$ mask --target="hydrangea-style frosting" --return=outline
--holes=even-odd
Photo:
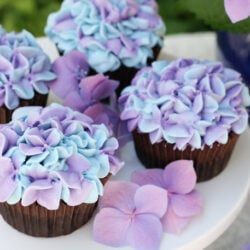
[[[215,142],[225,144],[231,131],[237,134],[243,133],[247,126],[248,115],[245,106],[250,104],[250,99],[248,91],[241,80],[240,74],[231,69],[224,68],[222,64],[218,62],[201,61],[190,59],[180,59],[169,63],[165,61],[153,63],[152,67],[147,67],[139,71],[133,80],[132,85],[124,89],[119,100],[123,107],[121,114],[121,119],[127,121],[129,131],[136,130],[141,133],[148,133],[152,143],[160,142],[164,140],[174,145],[178,150],[183,150],[189,145],[194,149],[199,149],[206,145],[210,146]]]
[[[25,30],[19,33],[6,33],[4,29],[1,26],[0,31],[0,102],[0,106],[4,105],[9,109],[15,109],[19,104],[20,99],[24,99],[29,100],[33,98],[36,92],[43,94],[48,94],[48,81],[52,80],[56,78],[55,74],[51,70],[51,64],[48,57],[39,46],[32,34]]]
[[[45,31],[49,38],[56,43],[58,47],[62,52],[66,53],[72,50],[79,50],[84,52],[87,56],[88,63],[96,72],[101,73],[110,71],[114,71],[119,68],[121,64],[130,67],[140,68],[146,65],[147,59],[153,57],[153,52],[152,48],[156,46],[162,46],[162,41],[165,31],[165,27],[163,22],[158,14],[157,3],[153,0],[68,0],[64,0],[59,11],[49,15]]]
[[[57,104],[53,104],[45,108],[37,107],[30,107],[20,108],[15,111],[13,117],[13,121],[1,127],[0,136],[0,149],[1,153],[0,162],[0,202],[7,202],[12,205],[20,201],[23,206],[27,206],[35,202],[49,209],[57,209],[61,200],[72,206],[78,205],[82,203],[94,203],[103,192],[103,186],[100,179],[105,177],[110,173],[116,173],[123,164],[113,155],[118,148],[118,142],[110,133],[106,126],[99,124],[93,124],[92,119],[87,116]]]

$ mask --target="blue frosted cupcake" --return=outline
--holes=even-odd
[[[13,114],[13,120],[9,123],[2,125],[0,131],[1,144],[0,169],[0,212],[6,222],[18,230],[29,235],[43,237],[50,237],[68,234],[79,228],[90,219],[95,209],[97,200],[103,193],[103,186],[111,174],[115,174],[122,167],[122,163],[115,155],[119,146],[108,127],[103,124],[95,124],[92,119],[88,116],[57,104],[53,104],[44,108],[40,107],[23,107],[16,110]]]
[[[157,3],[153,0],[118,0],[64,0],[59,11],[50,15],[46,26],[45,31],[49,38],[57,45],[58,49],[61,53],[65,54],[73,50],[78,50],[83,52],[91,69],[92,74],[101,73],[108,75],[113,79],[120,80],[121,84],[119,91],[126,85],[130,83],[137,70],[145,66],[156,58],[163,44],[163,39],[165,31],[165,27],[163,22],[158,13]]]
[[[179,59],[172,62],[154,62],[151,67],[147,67],[138,72],[131,85],[124,89],[119,100],[122,106],[121,119],[127,122],[128,128],[133,134],[137,154],[142,163],[148,168],[163,167],[173,161],[183,159],[193,160],[197,175],[198,181],[208,180],[217,175],[225,168],[240,134],[247,129],[248,114],[245,107],[250,104],[250,98],[248,90],[242,81],[240,74],[232,69],[226,68],[219,62],[201,61],[193,59]]]

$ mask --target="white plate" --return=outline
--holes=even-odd
[[[171,250],[175,249],[186,250],[198,250],[206,247],[223,233],[233,221],[240,211],[246,199],[250,183],[249,176],[249,168],[250,156],[249,152],[250,142],[250,129],[246,133],[240,137],[229,163],[226,168],[221,174],[209,181],[197,184],[197,188],[201,193],[204,200],[204,209],[201,215],[197,216],[180,235],[176,236],[163,234],[163,236],[160,250]],[[4,250],[43,250],[47,249],[60,250],[112,250],[113,248],[101,245],[93,241],[91,236],[92,226],[92,220],[87,224],[78,230],[69,235],[53,238],[34,238],[21,233],[12,228],[0,217],[0,244]],[[139,163],[134,151],[133,143],[131,141],[122,151],[122,157],[126,164],[123,170],[113,179],[122,179],[129,180],[131,173],[136,169],[142,168],[142,165]],[[53,60],[58,56],[56,49],[47,39],[43,38],[38,41]],[[53,95],[50,95],[48,102],[57,101]],[[126,246],[125,248],[118,248],[121,250],[132,250]]]
[[[233,221],[241,209],[246,199],[249,187],[249,169],[250,155],[248,151],[250,144],[250,132],[249,130],[240,137],[229,163],[226,168],[221,174],[209,181],[197,184],[197,188],[202,194],[204,201],[204,209],[201,215],[195,218],[180,235],[176,236],[164,234],[163,237],[160,250],[172,249],[193,250],[203,249],[221,235]],[[42,250],[46,249],[61,250],[112,250],[113,248],[101,245],[93,241],[91,236],[92,226],[92,220],[87,224],[78,230],[69,235],[53,238],[34,238],[18,232],[12,228],[0,218],[0,243],[4,250],[12,250],[16,249],[23,250]],[[122,151],[122,157],[126,164],[124,168],[119,173],[115,178],[128,180],[132,172],[136,169],[142,168],[142,165],[139,163],[134,151],[133,143],[130,141]],[[118,248],[121,250],[132,250],[126,246],[125,248]]]

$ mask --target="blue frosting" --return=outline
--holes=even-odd
[[[97,73],[104,73],[108,71],[114,71],[119,68],[122,64],[128,67],[142,68],[146,63],[148,58],[153,58],[153,48],[156,46],[162,46],[162,41],[165,31],[165,27],[163,22],[157,12],[157,6],[154,0],[138,0],[134,1],[128,0],[70,0],[64,0],[61,6],[61,9],[57,12],[49,15],[45,31],[48,36],[58,47],[60,51],[67,53],[72,50],[79,50],[85,53],[89,64]]]

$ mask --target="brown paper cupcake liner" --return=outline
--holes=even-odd
[[[47,102],[47,100],[48,94],[44,95],[37,93],[35,93],[35,95],[31,100],[27,100],[21,99],[18,107],[29,106],[41,106],[45,107]],[[5,105],[1,107],[0,108],[0,124],[7,123],[10,121],[11,121],[12,115],[15,109],[13,110],[9,110]]]
[[[148,134],[133,132],[134,141],[136,154],[143,165],[147,168],[164,168],[169,163],[176,160],[184,159],[189,160],[193,160],[198,182],[209,180],[219,174],[226,166],[229,160],[235,145],[239,136],[232,132],[229,135],[228,143],[224,144],[214,143],[212,147],[206,145],[203,150],[199,149],[192,150],[190,146],[189,146],[183,151],[176,149],[174,149],[174,145],[168,143],[164,141],[159,143],[151,144]]]
[[[69,234],[79,228],[87,222],[91,217],[96,207],[97,203],[91,204],[82,204],[78,206],[73,207],[69,206],[62,201],[58,210],[49,210],[43,207],[36,203],[26,207],[22,206],[20,202],[14,205],[10,205],[6,203],[0,203],[0,212],[6,222],[13,227],[19,231],[32,236],[41,237],[52,237]]]
[[[76,206],[68,206],[65,202],[61,201],[58,210],[49,210],[43,207],[36,203],[25,207],[21,205],[21,201],[14,205],[10,205],[6,202],[0,204],[0,213],[5,221],[14,228],[21,232],[32,236],[39,237],[54,237],[69,234],[78,229],[89,221],[93,214],[97,206],[97,202],[89,204],[84,203],[80,205]],[[111,174],[101,180],[104,185],[107,182]]]

